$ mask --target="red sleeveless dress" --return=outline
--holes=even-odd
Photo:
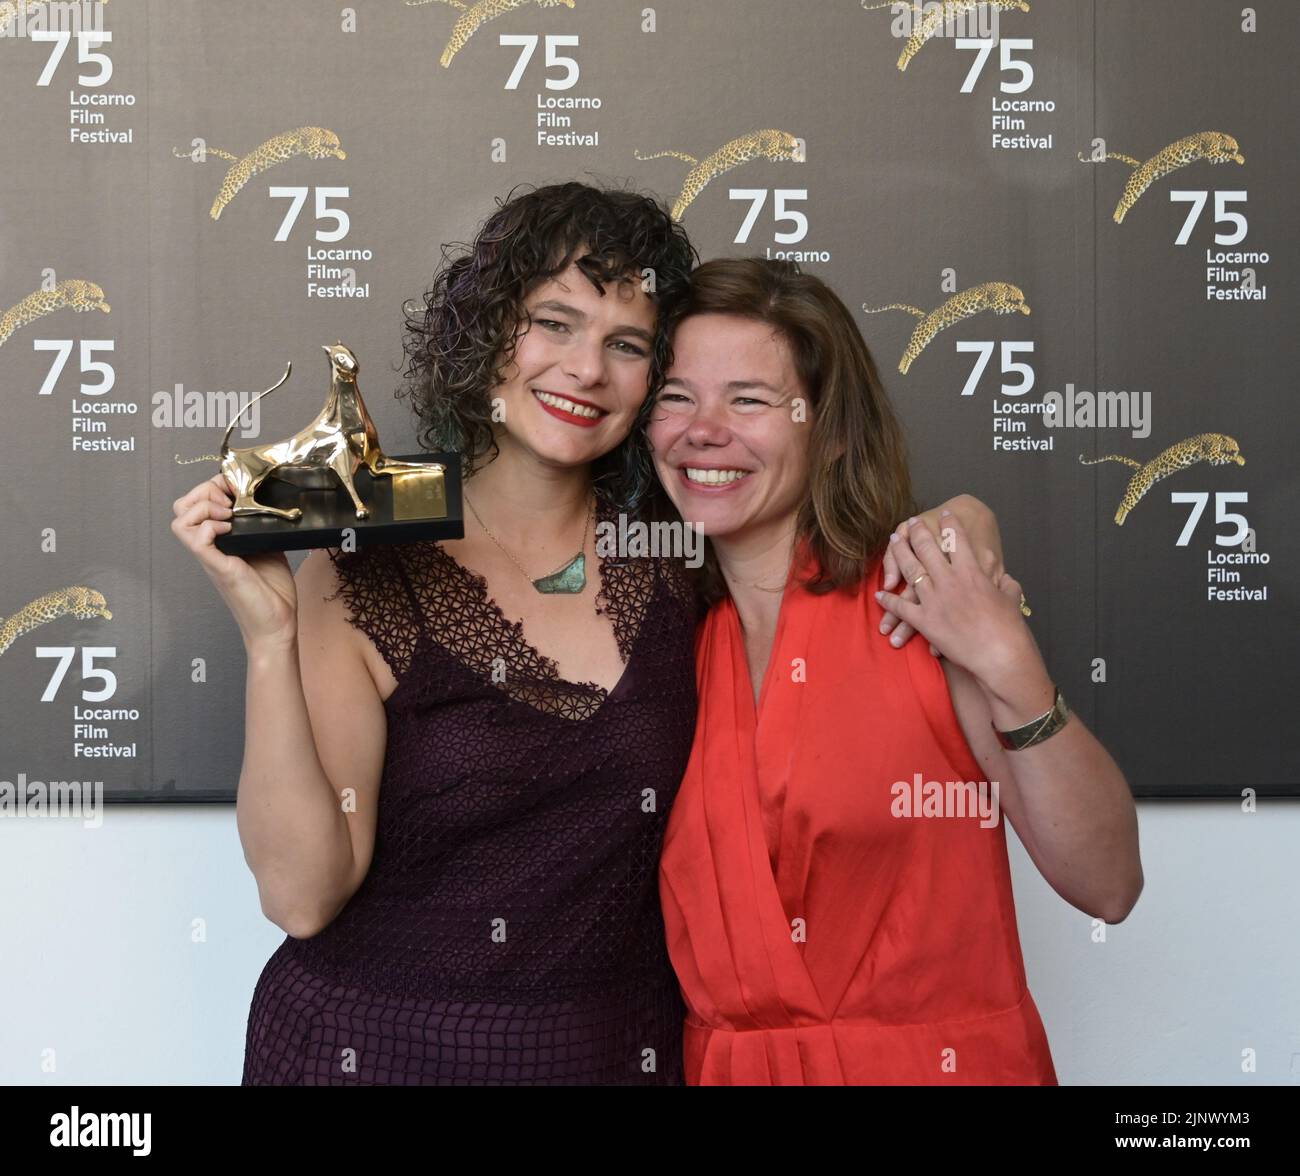
[[[960,729],[940,662],[920,635],[898,650],[878,630],[883,611],[872,593],[884,585],[879,561],[854,591],[814,595],[795,583],[784,594],[771,657],[756,708],[738,615],[729,599],[712,608],[696,639],[700,709],[692,755],[666,830],[660,869],[660,892],[670,953],[688,1011],[683,1035],[687,1084],[822,1085],[851,1084],[1057,1084],[1045,1030],[1026,984],[1002,823],[971,816],[907,816],[898,797],[921,782],[982,781],[983,772]]]

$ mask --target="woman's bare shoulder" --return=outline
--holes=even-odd
[[[301,563],[294,577],[298,596],[299,638],[302,645],[310,645],[318,652],[331,651],[330,664],[344,668],[350,660],[354,666],[364,666],[381,699],[386,699],[399,684],[392,670],[372,639],[357,622],[344,594],[345,581],[332,550],[315,548]]]

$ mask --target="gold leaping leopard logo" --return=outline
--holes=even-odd
[[[98,617],[111,620],[112,613],[108,610],[104,596],[96,590],[83,586],[71,586],[47,593],[28,604],[7,619],[0,616],[0,655],[4,654],[17,639],[40,626],[65,616],[71,616],[83,620]]]
[[[1088,158],[1079,152],[1078,159],[1086,163],[1119,160],[1134,169],[1128,180],[1113,214],[1115,223],[1123,223],[1126,214],[1153,183],[1174,171],[1195,162],[1204,161],[1214,165],[1234,162],[1240,165],[1245,162],[1235,137],[1219,132],[1202,132],[1187,136],[1167,146],[1145,162],[1130,156],[1114,152],[1105,152],[1100,158]]]
[[[917,357],[941,330],[978,313],[988,311],[998,315],[1017,313],[1028,315],[1031,311],[1020,288],[1006,282],[988,282],[956,293],[931,312],[906,304],[890,304],[878,307],[862,306],[864,313],[871,314],[894,310],[904,310],[920,319],[902,356],[898,368],[901,373],[906,374]]]
[[[680,220],[686,209],[710,181],[740,165],[755,159],[803,162],[805,158],[803,140],[786,132],[774,129],[764,129],[737,137],[701,160],[681,152],[666,150],[644,156],[634,148],[634,155],[638,160],[645,161],[666,157],[673,157],[693,165],[671,210],[672,220]]]
[[[954,21],[960,14],[972,12],[986,4],[994,10],[1018,10],[1026,13],[1030,11],[1027,0],[943,0],[939,4],[932,0],[928,3],[914,3],[910,5],[914,17],[920,15],[920,20],[914,22],[913,29],[906,41],[897,63],[899,71],[905,71],[909,63],[926,43],[934,37],[947,21]],[[886,0],[880,3],[872,3],[862,0],[861,5],[864,10],[899,7],[899,0]]]
[[[36,9],[44,9],[50,0],[0,0],[0,30],[7,28],[24,8],[29,15]],[[80,13],[79,8],[74,8],[69,11],[76,12],[79,19]],[[98,0],[98,4],[107,4],[110,0]]]
[[[79,313],[95,310],[109,313],[111,309],[100,286],[90,281],[70,279],[58,282],[52,290],[41,289],[30,294],[0,316],[0,347],[4,344],[16,330],[47,314],[60,309],[71,309]]]
[[[1114,518],[1115,524],[1122,525],[1127,516],[1154,484],[1176,472],[1203,461],[1213,465],[1246,464],[1236,440],[1229,436],[1217,433],[1205,433],[1194,436],[1170,446],[1145,464],[1121,455],[1107,455],[1094,459],[1087,459],[1080,454],[1080,463],[1090,465],[1111,461],[1119,462],[1131,467],[1136,471],[1131,477]]]
[[[299,155],[318,160],[332,158],[343,160],[347,158],[335,133],[322,127],[304,126],[271,138],[243,157],[209,146],[203,148],[203,152],[234,162],[225,177],[210,211],[211,219],[218,220],[224,209],[253,177],[274,165]],[[173,149],[173,154],[179,158],[193,159],[196,152]]]
[[[457,19],[450,37],[440,59],[440,65],[447,69],[456,55],[483,24],[505,13],[525,7],[532,2],[544,9],[561,6],[574,9],[574,0],[480,0],[470,6],[460,0],[437,0],[461,11],[462,15]],[[406,0],[407,6],[420,6],[436,0]]]

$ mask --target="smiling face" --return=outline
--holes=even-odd
[[[497,440],[503,454],[510,449],[525,452],[541,464],[568,467],[589,463],[614,449],[626,438],[647,395],[657,309],[638,281],[605,282],[603,296],[573,263],[565,271],[535,288],[523,300],[532,322],[525,322],[504,381],[492,389],[497,424]]]
[[[795,517],[808,491],[808,452],[812,415],[809,397],[798,375],[788,342],[768,324],[726,314],[701,314],[683,319],[673,337],[674,360],[652,413],[647,432],[659,478],[685,521],[700,524],[712,540],[734,540],[769,529],[783,533],[794,529]]]

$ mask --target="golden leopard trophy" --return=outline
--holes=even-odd
[[[187,461],[218,460],[233,497],[233,529],[216,540],[218,548],[232,554],[338,546],[345,527],[364,539],[385,542],[464,537],[459,502],[459,464],[445,455],[429,455],[432,460],[417,461],[386,456],[358,385],[359,363],[354,353],[340,342],[323,346],[330,366],[330,386],[323,408],[304,428],[286,439],[244,448],[232,448],[229,440],[238,421],[259,401],[285,384],[293,369],[289,362],[281,380],[248,402],[228,423],[219,452]],[[345,491],[352,509],[347,511],[337,492]],[[408,523],[441,524],[412,530]],[[448,510],[450,484],[456,510]],[[326,494],[308,494],[303,491],[330,491]]]

